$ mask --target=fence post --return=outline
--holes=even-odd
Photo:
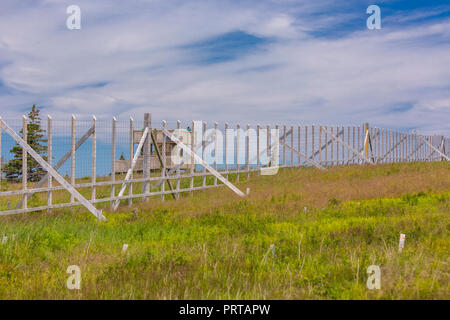
[[[356,149],[355,138],[355,133],[356,129],[354,125],[352,127],[352,143],[353,149],[355,149],[359,151],[359,147],[358,149]],[[352,164],[355,164],[356,157],[354,153],[352,156]]]
[[[131,168],[134,155],[134,120],[131,116],[129,122],[129,164],[130,168]],[[128,199],[128,205],[131,207],[133,203],[133,198],[131,197],[133,193],[133,184],[131,181],[128,188],[130,197]],[[130,181],[133,180],[133,172],[131,172]]]
[[[269,167],[270,167],[270,154],[271,150],[270,139],[270,125],[267,125],[266,128],[266,137],[267,141],[266,154],[266,166]]]
[[[144,128],[148,128],[148,134],[144,143],[143,154],[143,178],[145,179],[143,183],[143,187],[142,191],[144,195],[142,199],[145,201],[148,201],[148,197],[144,194],[148,194],[150,190],[149,180],[150,176],[151,164],[151,147],[152,141],[151,136],[152,132],[151,123],[151,113],[144,113]]]
[[[180,193],[180,166],[179,166],[176,171],[177,179],[176,184],[176,188],[177,192],[176,195],[177,199],[179,199]],[[181,130],[181,121],[179,120],[177,120],[177,129],[180,130]],[[182,141],[187,144],[188,144],[187,140],[186,142]],[[184,153],[183,154],[184,156]]]
[[[339,158],[339,152],[340,148],[339,147],[339,143],[337,139],[336,141],[336,165],[337,167],[340,163]],[[336,136],[340,135],[339,134],[339,126],[336,126]]]
[[[290,129],[291,133],[291,145],[293,149],[294,147],[294,127],[291,125]],[[291,158],[290,156],[290,167],[293,167],[294,161],[294,153],[292,149],[290,151]]]
[[[301,125],[298,125],[298,149],[299,153],[297,153],[298,166],[300,166],[301,162],[301,158],[300,154],[301,150]]]
[[[312,159],[314,162],[316,158],[315,155],[315,126],[313,125],[311,125],[311,139],[312,137],[311,152]]]
[[[260,172],[260,124],[257,124],[257,133],[256,131],[257,141],[256,149],[257,155],[257,173],[259,176]]]
[[[286,164],[286,125],[283,125],[283,165],[285,168]]]
[[[394,134],[392,130],[393,129],[389,129],[389,150],[391,150],[392,149],[394,144],[393,145],[393,140]],[[389,163],[393,163],[394,161],[395,150],[394,150],[390,153],[389,158]]]
[[[344,166],[345,162],[345,147],[343,143],[342,145],[342,163]],[[342,134],[342,141],[346,142],[345,141],[345,126],[341,126]]]
[[[369,134],[369,138],[371,137],[370,133],[370,129],[369,124],[367,121],[365,124],[364,122],[364,136],[365,138],[367,134]],[[365,155],[369,158],[371,158],[371,155],[369,154],[367,155]],[[368,152],[370,152],[370,144],[368,147]],[[365,151],[364,152],[365,154]]]
[[[240,124],[237,124],[237,131],[235,136],[236,136],[236,173],[236,182],[240,181],[239,180],[239,166],[240,168],[239,161],[241,160],[239,160],[240,138]]]
[[[97,120],[94,114],[93,116],[93,122],[92,143],[92,160],[91,158],[92,166],[92,171],[91,184],[92,182],[91,191],[91,203],[95,203],[93,202],[96,198],[96,149],[96,145],[97,125]]]
[[[162,181],[161,188],[161,200],[164,201],[165,199],[165,194],[166,174],[166,137],[162,132],[161,137],[162,137],[161,158],[162,162],[161,171],[161,177]],[[166,127],[166,122],[164,119],[162,122],[162,127],[165,131]],[[158,143],[157,138],[158,138],[156,135],[156,143]],[[157,148],[157,146],[154,147]]]
[[[417,133],[418,132],[414,131],[414,137],[413,135],[414,145],[414,153],[413,158],[415,163],[417,160]]]
[[[275,126],[276,132],[279,132],[279,126],[277,123]],[[271,147],[271,149],[271,156],[273,151]],[[280,163],[277,163],[279,164],[275,164],[278,166],[280,166]],[[280,162],[280,160],[278,157],[278,162]],[[279,146],[279,141],[277,142],[278,144]]]
[[[2,149],[1,145],[2,141],[2,124],[0,121],[0,189],[1,191],[2,181],[2,168],[3,164]]]
[[[47,118],[47,136],[48,140],[47,141],[48,145],[47,154],[48,161],[47,161],[50,166],[54,166],[52,164],[53,151],[52,150],[52,119],[50,115],[48,115]],[[47,205],[50,207],[52,204],[52,190],[49,190],[47,194]],[[52,177],[49,173],[48,176],[47,182],[48,188],[52,188]],[[49,208],[48,209],[49,214],[51,210],[50,208]],[[0,175],[1,177],[1,173],[0,171]]]
[[[194,156],[195,153],[197,152],[195,134],[194,125],[194,121],[192,121],[191,124],[191,147],[193,152],[192,153],[191,158],[190,175],[191,175],[190,182],[190,195],[193,196],[194,180],[194,175],[195,171],[196,163]]]
[[[214,122],[214,168],[217,172],[218,155],[217,157],[218,143],[218,123],[216,122]],[[217,185],[217,178],[218,177],[214,176],[214,185]]]
[[[402,141],[403,139],[402,146],[402,162],[406,162],[405,159],[405,152],[406,154],[405,149],[406,144],[405,142],[406,136],[403,132],[402,134]]]
[[[322,164],[322,126],[319,126],[319,144],[318,146],[319,150],[318,148],[319,156],[319,164],[323,165]]]
[[[71,141],[71,184],[73,188],[75,185],[76,165],[75,160],[76,162],[76,153],[75,155],[76,150],[75,146],[76,132],[76,119],[75,115],[72,115],[72,120]],[[73,195],[71,193],[71,203],[74,203],[75,199]]]
[[[224,143],[225,153],[225,165],[226,177],[227,181],[229,178],[229,176],[228,169],[229,171],[228,162],[229,153],[228,148],[228,142],[229,124],[227,123],[225,123],[225,139]]]
[[[113,117],[112,122],[112,145],[111,166],[111,188],[110,192],[111,204],[111,208],[112,210],[114,205],[115,189],[115,173],[116,175],[115,169],[116,149],[116,125],[117,121],[115,117]]]
[[[330,146],[330,165],[333,166],[334,166],[334,143],[335,142],[331,141]],[[330,126],[330,133],[333,134],[333,126]]]
[[[381,142],[381,162],[384,163],[388,162],[387,160],[386,153],[390,150],[388,145],[387,130],[385,129],[381,129],[381,138],[380,136]]]
[[[247,124],[246,141],[246,164],[247,176],[247,180],[249,180],[250,174],[250,124]]]
[[[305,129],[305,139],[304,137],[305,141],[305,155],[308,159],[308,127],[306,124]]]
[[[350,143],[350,126],[347,126],[347,143],[350,147],[351,144]],[[347,159],[346,163],[349,164],[350,164],[350,149],[347,149]]]
[[[205,122],[203,122],[202,139],[202,160],[206,162],[206,155],[205,151],[206,147],[206,135],[207,123]],[[203,168],[202,173],[203,171],[202,180],[202,186],[205,187],[206,185],[206,169],[203,165]]]

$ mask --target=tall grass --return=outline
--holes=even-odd
[[[249,197],[241,200],[225,188],[197,192],[193,197],[185,195],[179,201],[154,199],[136,204],[133,208],[122,206],[118,213],[105,212],[108,222],[100,222],[81,208],[56,210],[51,213],[32,213],[0,218],[0,236],[8,236],[7,242],[0,245],[0,299],[391,299],[450,299],[449,262],[450,166],[446,163],[416,163],[391,165],[338,167],[323,172],[313,169],[285,169],[275,176],[256,176],[247,182],[241,182],[238,187],[252,189]],[[79,265],[82,271],[81,291],[66,289],[66,270],[69,265]],[[368,265],[379,265],[381,269],[381,290],[369,290],[366,286]],[[407,234],[404,252],[398,253],[399,233]],[[128,252],[121,254],[123,243],[129,244]]]

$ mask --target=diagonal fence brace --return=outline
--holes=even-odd
[[[86,199],[69,183],[54,169],[34,150],[10,127],[0,118],[0,122],[2,126],[9,135],[24,149],[63,187],[75,198],[93,214],[100,220],[106,221],[106,218],[102,215],[102,211],[98,209]]]
[[[95,130],[93,126],[80,138],[80,140],[76,143],[75,148],[75,150],[78,150],[81,145],[93,134]],[[54,167],[55,170],[58,170],[70,157],[72,153],[71,149],[62,157]],[[49,173],[46,173],[43,177],[34,187],[35,188],[39,188],[43,186],[47,181],[48,179]],[[22,199],[15,207],[15,209],[21,208],[24,200],[25,199]],[[26,194],[27,199],[28,199],[35,193],[32,191]]]
[[[314,166],[321,170],[326,170],[326,168],[322,166],[322,165],[315,161],[309,158],[305,155],[299,151],[295,149],[291,146],[287,144],[285,145],[291,150],[295,152],[302,157],[308,162]]]
[[[448,161],[450,161],[450,158],[444,154],[432,144],[428,141],[422,136],[419,136],[422,140],[423,141],[431,147],[434,151],[438,153],[444,158]]]
[[[367,163],[374,164],[370,159],[365,156],[361,154],[356,150],[346,143],[341,139],[332,134],[327,130],[324,127],[323,129],[330,137],[344,145],[346,148],[350,150],[355,154],[361,159],[367,162]]]
[[[217,171],[209,165],[187,146],[180,141],[179,139],[172,134],[166,129],[162,127],[162,132],[181,148],[189,155],[194,157],[196,161],[198,161],[203,167],[209,171],[216,177],[233,191],[241,197],[245,197],[245,194],[242,192],[232,184]]]
[[[113,211],[116,211],[120,203],[120,197],[122,197],[125,191],[128,184],[128,182],[127,181],[131,179],[131,176],[133,171],[136,164],[142,148],[147,137],[149,133],[149,129],[147,126],[144,131],[136,151],[133,158],[132,163],[130,167],[127,172],[126,176],[123,182],[120,190],[118,196],[113,206]]]
[[[308,158],[311,160],[318,156],[320,152],[321,152],[330,145],[333,141],[333,139],[329,139],[324,145],[323,144],[319,150],[318,150],[312,155]],[[344,130],[342,130],[338,133],[337,133],[336,137],[338,137],[343,134],[344,134]]]

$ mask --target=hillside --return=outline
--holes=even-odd
[[[323,172],[312,168],[286,169],[273,176],[257,176],[236,185],[242,190],[251,189],[248,199],[241,199],[224,187],[194,193],[193,197],[186,195],[177,201],[153,199],[130,208],[123,206],[118,213],[104,212],[109,221],[101,222],[81,208],[0,217],[0,237],[7,236],[7,242],[0,245],[0,299],[373,299],[450,299],[449,265],[450,237],[450,164],[445,162],[434,163],[421,163],[335,167]],[[68,290],[66,268],[71,265],[78,265],[82,271],[81,290]],[[381,290],[370,290],[366,287],[367,269],[371,264],[381,267]],[[406,234],[405,249],[398,253],[399,233]],[[128,244],[128,250],[122,255],[122,244]]]

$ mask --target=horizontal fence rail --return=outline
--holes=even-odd
[[[120,203],[130,206],[138,200],[149,201],[153,196],[165,201],[166,195],[178,200],[182,193],[191,194],[196,191],[225,185],[241,197],[246,196],[232,183],[251,178],[251,173],[265,175],[276,174],[278,169],[311,166],[325,171],[329,166],[428,161],[450,161],[450,139],[439,135],[423,135],[416,133],[405,133],[383,128],[372,127],[367,123],[355,126],[290,125],[260,126],[219,124],[200,121],[168,123],[164,121],[160,124],[152,123],[150,114],[145,114],[143,121],[136,121],[132,118],[126,121],[119,121],[114,118],[109,122],[99,121],[94,117],[90,120],[78,120],[74,115],[70,121],[54,121],[50,116],[40,124],[44,134],[42,142],[46,149],[42,154],[37,154],[27,142],[30,121],[25,117],[19,120],[0,120],[0,197],[5,197],[7,201],[0,202],[0,215],[6,215],[71,207],[82,205],[99,218],[104,219],[100,207],[116,210]],[[8,164],[15,156],[9,152],[17,143],[23,148],[17,169],[16,180],[7,179]],[[32,158],[44,169],[39,175],[30,167]]]

